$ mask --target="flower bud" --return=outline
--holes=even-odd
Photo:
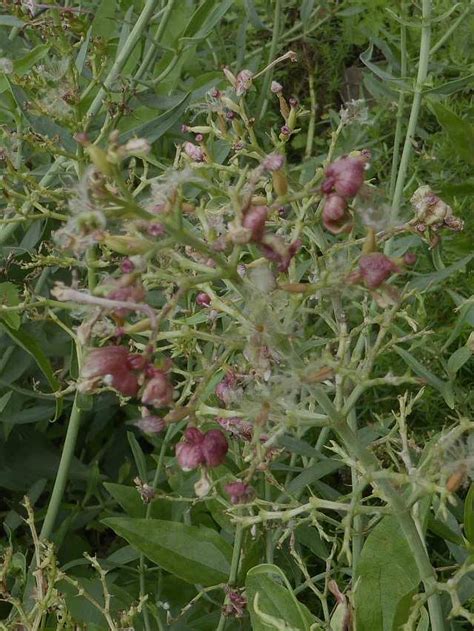
[[[119,287],[109,292],[106,297],[112,300],[135,303],[140,302],[145,298],[145,290],[141,284],[129,285],[131,286]],[[132,311],[124,307],[119,307],[113,310],[114,315],[119,318],[124,318]]]
[[[228,445],[226,437],[221,430],[215,429],[207,431],[201,444],[202,452],[206,466],[211,467],[219,466],[224,460],[228,450]]]
[[[137,378],[128,366],[127,361],[130,355],[127,349],[122,346],[109,346],[91,350],[86,358],[81,371],[81,377],[86,380],[87,384],[93,390],[95,384],[100,381],[104,384],[112,387],[126,396],[134,396],[138,391],[139,386]]]
[[[203,292],[199,292],[196,297],[196,304],[203,307],[209,307],[211,303],[211,298],[207,293]]]
[[[281,93],[283,90],[283,86],[279,83],[277,81],[273,81],[272,80],[270,89],[272,93],[277,94]]]
[[[394,273],[399,272],[398,268],[392,260],[380,252],[375,252],[361,257],[359,261],[359,271],[367,287],[371,289],[377,288]]]
[[[205,158],[204,150],[199,147],[188,141],[184,143],[183,147],[184,151],[188,157],[192,160],[196,162],[203,162]]]
[[[169,380],[168,376],[164,373],[160,371],[156,371],[154,376],[146,385],[143,391],[141,398],[142,403],[146,405],[150,405],[156,408],[168,406],[173,402],[173,387]]]
[[[405,265],[409,265],[410,266],[415,264],[417,260],[417,255],[414,253],[410,252],[406,252],[403,257],[403,261]]]
[[[151,150],[151,146],[149,142],[145,139],[141,138],[129,139],[126,144],[121,148],[122,154],[125,158],[134,155],[138,155],[140,156],[149,154]]]
[[[121,263],[120,268],[123,273],[128,274],[132,273],[134,271],[135,267],[135,266],[132,260],[128,258],[125,258]]]
[[[255,242],[260,242],[263,238],[268,211],[267,206],[252,206],[244,215],[242,221],[242,226],[251,231],[251,240]]]
[[[242,504],[251,501],[254,495],[254,491],[252,487],[243,482],[239,481],[235,481],[225,485],[224,489],[229,496],[232,504]]]
[[[276,263],[278,271],[282,272],[286,272],[290,264],[291,260],[299,249],[301,245],[301,241],[297,240],[288,245],[279,237],[275,235],[266,235],[260,244],[260,248],[264,256],[269,260]]]
[[[249,69],[244,69],[239,72],[236,78],[235,84],[234,88],[237,96],[243,96],[250,88],[252,84],[253,73]]]
[[[187,428],[184,433],[184,440],[176,445],[176,455],[179,466],[184,471],[190,471],[195,469],[200,465],[204,463],[204,457],[202,453],[201,444],[205,436],[196,428]]]

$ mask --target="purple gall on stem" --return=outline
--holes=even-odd
[[[250,240],[257,243],[261,241],[264,235],[265,225],[268,213],[268,208],[264,206],[253,206],[245,212],[242,221],[242,226],[250,231]]]
[[[400,270],[394,262],[390,258],[379,252],[375,252],[361,257],[359,261],[359,273],[365,284],[370,289],[375,289],[379,287],[394,273],[398,273]]]
[[[211,304],[211,298],[207,293],[203,292],[199,292],[196,297],[195,301],[198,306],[205,307],[209,307]]]
[[[177,444],[176,449],[176,455],[178,463],[183,471],[191,471],[202,465],[212,468],[220,465],[224,460],[228,450],[227,440],[222,432],[218,429],[210,430],[205,433],[196,428],[187,428],[184,433],[183,441]]]
[[[325,179],[322,184],[321,189],[325,195],[333,191],[345,198],[351,198],[357,195],[364,181],[364,173],[366,162],[365,156],[361,155],[360,156],[352,157],[347,156],[339,159],[330,164],[326,169],[325,174]]]
[[[127,258],[121,262],[120,268],[123,273],[128,274],[132,273],[135,269],[135,265],[131,259]]]
[[[252,500],[255,494],[253,488],[247,484],[241,481],[235,481],[225,485],[224,489],[229,496],[232,504],[241,504],[246,503]]]
[[[242,69],[237,75],[235,81],[235,92],[238,97],[243,96],[250,88],[252,84],[253,74],[250,70],[246,69]]]
[[[174,392],[173,387],[169,380],[169,377],[164,372],[154,369],[155,374],[148,382],[145,387],[141,396],[141,400],[144,405],[151,406],[158,408],[169,406],[173,401],[173,396]]]
[[[143,433],[152,435],[161,433],[166,425],[165,421],[160,417],[154,415],[150,415],[148,411],[145,407],[144,411],[145,415],[140,419],[135,422],[135,426],[139,428]]]
[[[196,162],[203,162],[205,159],[205,154],[202,148],[188,141],[184,143],[183,148],[186,155],[192,160]]]
[[[94,387],[101,383],[113,388],[125,396],[134,396],[138,393],[139,385],[138,380],[129,361],[131,355],[125,347],[121,346],[109,346],[91,350],[87,356],[81,371],[81,376],[86,382],[86,386],[83,391],[93,391]]]
[[[335,194],[331,194],[326,198],[323,209],[322,216],[323,224],[327,230],[334,234],[338,234],[350,230],[352,226],[352,219],[348,209],[347,201],[342,196]]]
[[[284,155],[277,153],[271,153],[265,157],[265,158],[262,162],[262,166],[265,171],[273,172],[280,170],[284,166],[285,160]]]
[[[145,290],[141,284],[137,283],[135,284],[123,287],[119,287],[109,292],[106,297],[112,300],[135,303],[143,301],[145,294]],[[113,314],[116,318],[123,319],[132,311],[124,307],[121,307],[113,310]]]
[[[287,245],[280,237],[273,235],[265,235],[263,240],[258,244],[264,257],[277,264],[277,268],[279,272],[286,272],[292,259],[301,247],[301,240],[296,240],[289,245]]]

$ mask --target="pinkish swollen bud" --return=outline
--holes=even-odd
[[[130,355],[127,349],[122,346],[109,346],[101,348],[92,349],[86,358],[81,371],[81,377],[87,381],[97,381],[112,387],[126,396],[133,396],[137,393],[139,386],[137,378],[131,370],[128,364],[128,359]]]
[[[263,206],[256,206],[250,208],[244,215],[241,225],[251,231],[251,240],[255,242],[260,242],[263,238],[268,211],[267,207]]]
[[[283,125],[280,130],[281,134],[285,135],[285,136],[290,134],[291,132],[290,128],[286,125]]]
[[[134,423],[140,430],[146,434],[157,434],[162,432],[166,425],[164,420],[160,417],[152,415],[146,415]]]
[[[147,231],[150,236],[157,237],[163,236],[165,234],[166,230],[163,224],[158,222],[153,222],[147,225]]]
[[[176,447],[176,455],[179,466],[185,472],[194,470],[204,462],[200,445],[194,444],[190,444],[187,442],[179,442]]]
[[[134,271],[135,267],[134,263],[128,258],[125,258],[121,263],[120,268],[123,273],[128,274]]]
[[[406,265],[410,265],[410,266],[415,264],[417,260],[417,256],[416,254],[411,252],[407,252],[403,257],[403,260]]]
[[[290,97],[288,100],[289,105],[294,108],[298,107],[299,103],[297,99],[293,97]]]
[[[239,72],[236,77],[235,87],[235,91],[237,96],[242,96],[248,91],[252,84],[253,73],[249,69],[244,69]]]
[[[185,124],[182,124],[181,127],[181,132],[184,133],[188,133],[189,131],[189,126]]]
[[[203,307],[209,307],[211,303],[211,298],[208,294],[204,292],[201,292],[197,294],[196,299],[196,304]]]
[[[277,94],[281,93],[283,90],[283,86],[279,83],[277,81],[273,81],[272,80],[270,89],[272,93]]]
[[[301,246],[301,241],[297,240],[288,245],[279,237],[274,235],[266,235],[259,246],[265,258],[277,264],[277,268],[279,272],[286,272],[292,259]]]
[[[211,97],[216,99],[220,98],[221,94],[221,92],[220,90],[216,88],[212,88],[209,94],[210,94]]]
[[[333,189],[340,195],[347,198],[354,197],[358,192],[364,181],[364,172],[366,161],[362,155],[355,157],[344,157],[337,160],[328,166],[325,172],[326,180],[322,186],[323,192],[328,192],[327,180],[329,180]]]
[[[111,291],[107,295],[108,299],[126,302],[137,303],[142,301],[145,296],[145,290],[141,284],[136,284],[125,287],[120,287]],[[118,318],[124,318],[132,311],[124,307],[120,307],[113,310],[113,314]]]
[[[204,139],[204,138],[203,134],[199,133],[195,135],[195,141],[201,143]]]
[[[284,164],[285,160],[283,154],[273,153],[266,156],[262,163],[262,167],[267,171],[273,172],[278,170],[282,168]]]
[[[155,374],[146,385],[142,394],[141,399],[142,403],[146,405],[151,405],[156,408],[168,406],[173,402],[173,387],[169,380],[168,376],[162,372],[155,372]]]
[[[228,445],[226,437],[221,430],[217,429],[207,431],[201,444],[202,452],[206,466],[211,467],[219,466],[224,460],[228,450]]]
[[[203,150],[199,147],[190,142],[185,142],[183,146],[184,151],[188,157],[192,160],[196,162],[204,162],[205,156]]]
[[[323,224],[327,230],[334,234],[338,234],[351,229],[351,217],[347,209],[347,203],[345,199],[339,195],[335,194],[331,194],[326,199],[322,215]]]
[[[394,273],[400,271],[393,261],[382,253],[376,252],[361,257],[359,261],[359,271],[367,287],[371,289],[377,288]]]
[[[239,481],[228,483],[224,488],[226,492],[230,497],[231,504],[240,504],[250,502],[254,495],[254,490],[250,486],[243,482]]]

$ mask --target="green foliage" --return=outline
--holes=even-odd
[[[88,0],[70,3],[6,3],[0,18],[0,487],[4,536],[0,544],[0,629],[230,631],[275,629],[348,631],[355,619],[358,631],[462,631],[474,625],[474,523],[472,391],[472,200],[473,196],[472,3],[303,0]],[[328,162],[363,148],[372,152],[359,195],[349,198],[350,233],[333,234],[322,219],[327,198],[321,191]],[[179,459],[186,429],[222,430],[230,449],[216,466],[185,467]],[[421,8],[433,7],[428,70],[413,136],[406,136],[420,54]],[[455,231],[444,220],[424,226],[409,198],[422,185],[429,185],[459,222]],[[392,256],[398,272],[375,288],[359,278],[362,247]],[[91,350],[117,346],[131,352],[119,367],[83,378]],[[404,145],[411,151],[397,221],[392,219],[393,186]],[[267,207],[263,238],[250,238],[242,220],[254,207]],[[173,393],[163,405],[142,401],[149,383],[164,376]],[[126,370],[136,379],[136,396],[124,396],[112,378]],[[227,486],[238,480],[251,486],[238,504]],[[235,88],[235,76],[244,69],[253,74],[240,95]],[[285,157],[280,169],[263,165],[274,152]],[[116,290],[129,304],[106,304]],[[217,388],[228,379],[233,384],[226,399]],[[416,251],[417,262],[407,267],[402,256]],[[282,97],[269,89],[273,79],[282,85]]]

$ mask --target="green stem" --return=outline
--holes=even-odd
[[[236,529],[230,570],[228,584],[231,588],[235,584],[237,577],[242,544],[244,528],[241,524],[237,524]],[[227,618],[222,611],[216,631],[222,631],[224,630]]]
[[[415,135],[422,97],[422,92],[427,75],[430,50],[432,4],[431,0],[423,0],[422,5],[422,26],[418,70],[410,116],[396,181],[394,193],[392,201],[392,223],[397,221],[405,183],[408,166],[412,151],[412,145]]]
[[[51,497],[40,534],[40,539],[49,539],[54,527],[61,503],[69,472],[71,463],[74,453],[80,422],[81,411],[78,405],[78,393],[76,395],[71,412],[62,454]]]
[[[158,28],[153,38],[150,46],[134,78],[136,80],[140,80],[153,61],[156,55],[158,45],[161,40],[162,36],[167,25],[176,0],[169,0],[164,13],[162,17]]]
[[[173,430],[173,426],[169,426],[161,447],[152,483],[152,489],[156,490],[161,472],[168,442]],[[142,552],[139,559],[140,595],[142,598],[146,593],[146,584],[145,577],[146,573],[145,558]],[[151,631],[151,626],[149,614],[146,603],[143,608],[143,618],[146,631]],[[150,519],[152,507],[151,501],[147,506],[145,515],[145,519]]]
[[[282,4],[281,0],[275,0],[273,27],[272,37],[268,57],[268,64],[270,64],[275,56],[277,51],[278,41],[280,33],[281,23]],[[259,113],[258,120],[262,119],[265,113],[268,103],[268,95],[271,79],[274,72],[270,69],[266,74],[262,86],[257,109]]]
[[[416,564],[428,598],[428,605],[432,631],[445,631],[445,622],[441,606],[439,595],[436,591],[436,576],[425,547],[409,509],[406,505],[401,494],[396,490],[388,479],[380,478],[377,482],[392,510],[393,514],[405,536]],[[380,464],[377,458],[360,443],[356,434],[345,421],[338,421],[334,427],[336,432],[350,454],[354,455],[369,474],[381,469]]]
[[[145,5],[126,41],[123,47],[119,52],[107,76],[89,108],[85,118],[91,120],[98,112],[102,105],[108,89],[114,84],[123,68],[129,59],[132,52],[139,40],[143,32],[148,26],[149,21],[158,3],[158,0],[147,0]]]
[[[399,162],[400,146],[402,133],[403,117],[405,106],[405,101],[406,93],[402,88],[400,91],[396,119],[396,126],[394,142],[389,194],[392,201],[394,197],[395,187]],[[400,45],[401,47],[401,79],[404,80],[407,75],[407,50],[406,43],[407,30],[405,24],[402,24],[400,33],[401,39]],[[404,10],[405,6],[403,2],[401,9],[401,14],[403,18],[405,14]]]

